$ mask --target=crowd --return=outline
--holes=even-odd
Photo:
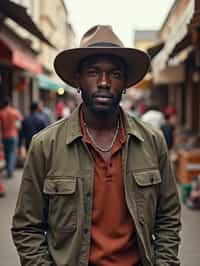
[[[0,102],[0,150],[3,155],[5,163],[5,168],[0,169],[0,177],[11,178],[13,177],[16,165],[22,166],[33,135],[37,133],[43,129],[56,120],[69,116],[72,111],[76,106],[76,99],[72,98],[65,100],[58,100],[56,107],[55,113],[48,108],[48,107],[44,105],[42,100],[36,101],[31,102],[29,109],[29,114],[25,116],[16,108],[12,105],[10,97],[4,97]],[[5,196],[5,188],[2,181],[2,178],[0,178],[0,197]]]
[[[170,105],[166,107],[164,111],[161,111],[159,107],[155,104],[148,104],[143,100],[138,101],[133,101],[130,99],[125,99],[122,103],[123,108],[129,115],[141,118],[143,121],[148,123],[155,128],[160,129],[163,134],[165,138],[168,148],[170,151],[172,149],[175,141],[176,116],[176,111],[173,105]]]
[[[140,117],[143,121],[148,123],[152,126],[160,130],[163,134],[165,138],[168,148],[171,160],[174,167],[175,171],[178,175],[180,174],[177,168],[184,167],[183,165],[179,165],[180,163],[180,151],[185,150],[189,151],[200,148],[200,137],[192,134],[193,133],[186,130],[179,131],[181,130],[176,128],[176,110],[172,104],[168,105],[162,112],[157,105],[153,104],[147,104],[143,99],[138,101],[134,101],[130,98],[126,98],[122,105],[122,106],[131,116]],[[194,174],[191,182],[179,182],[179,180],[183,177],[177,176],[177,181],[180,183],[181,191],[181,195],[182,201],[188,208],[195,209],[200,209],[200,175]],[[195,163],[193,158],[193,163]]]

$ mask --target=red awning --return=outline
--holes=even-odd
[[[30,71],[31,72],[38,74],[40,74],[42,73],[42,69],[41,65],[37,63],[37,61],[29,56],[28,56],[24,53],[20,51],[16,50],[14,50],[12,54],[12,60],[13,64],[19,67]]]
[[[41,65],[37,62],[36,58],[30,53],[32,52],[28,52],[27,49],[21,50],[23,49],[19,47],[12,42],[12,41],[5,37],[4,36],[2,41],[2,37],[1,35],[0,44],[0,51],[2,47],[3,48],[5,52],[5,48],[7,48],[6,59],[8,60],[14,65],[18,67],[37,74],[41,74],[42,73],[42,69]],[[0,52],[0,56],[4,59],[5,59],[5,54],[4,52],[4,57]]]

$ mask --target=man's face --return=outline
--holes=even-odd
[[[82,94],[83,101],[88,109],[92,112],[98,114],[109,114],[113,112],[117,107],[121,99],[122,91],[125,87],[125,64],[117,57],[104,55],[106,56],[94,56],[85,59],[83,63],[81,64],[80,69],[78,76],[79,83]]]

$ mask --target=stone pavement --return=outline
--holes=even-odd
[[[12,242],[10,231],[12,215],[15,207],[16,199],[19,187],[21,171],[17,170],[15,178],[8,180],[3,180],[6,187],[6,197],[0,199],[0,208],[1,212],[0,221],[0,266],[20,266],[19,260],[14,246]],[[183,228],[181,234],[182,242],[180,250],[181,266],[200,266],[200,211],[195,211],[189,210],[183,206],[182,211],[182,218]]]

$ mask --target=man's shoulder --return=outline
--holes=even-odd
[[[19,110],[13,106],[8,106],[6,110],[7,114],[21,120],[22,118],[22,116]]]
[[[143,146],[144,147],[148,148],[147,147],[151,150],[152,149],[160,154],[166,152],[166,145],[163,134],[160,130],[152,126],[150,123],[142,121],[140,118],[131,118],[132,120],[133,128],[133,132],[135,132],[136,138],[138,135],[141,140],[142,140]]]
[[[129,115],[129,121],[131,118],[132,122],[131,124],[135,131],[137,131],[144,139],[148,136],[155,137],[162,137],[162,134],[160,130],[154,127],[149,123],[145,121],[144,122],[141,118],[135,117],[130,117]]]
[[[67,120],[68,119],[64,118],[53,123],[41,130],[36,134],[34,135],[34,139],[37,140],[47,140],[54,137],[59,133],[62,133],[65,128],[66,128],[65,126],[67,122]]]

